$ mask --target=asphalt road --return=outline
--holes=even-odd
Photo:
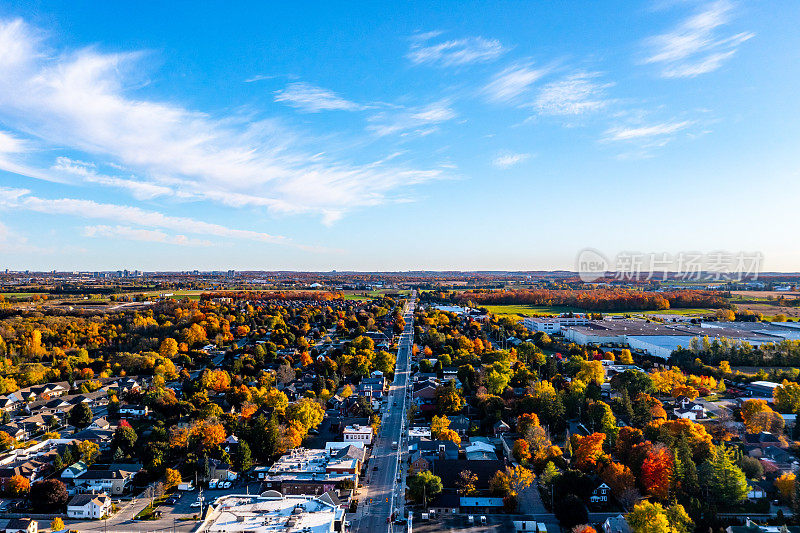
[[[368,483],[366,491],[360,496],[360,510],[357,514],[358,519],[353,521],[351,530],[360,533],[373,533],[396,530],[396,526],[388,524],[392,510],[397,510],[400,517],[404,501],[404,484],[402,480],[404,453],[407,447],[405,425],[406,391],[410,381],[410,366],[411,348],[413,344],[413,321],[414,301],[416,293],[412,292],[404,317],[405,327],[400,339],[394,380],[389,389],[386,409],[382,416],[381,429],[374,442],[371,458],[368,465]],[[393,442],[397,442],[398,449],[394,449]],[[402,481],[397,482],[399,473]]]

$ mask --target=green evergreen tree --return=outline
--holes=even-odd
[[[693,458],[691,448],[686,437],[683,433],[676,443],[675,450],[676,467],[675,470],[675,477],[678,481],[680,486],[680,491],[689,496],[697,495],[700,489],[699,484],[697,468]]]
[[[250,448],[246,441],[240,439],[236,453],[236,465],[240,474],[250,469],[252,465],[252,457]]]
[[[708,496],[721,503],[734,504],[743,501],[747,496],[749,488],[745,474],[733,461],[733,452],[721,445],[716,448],[707,462],[708,468],[704,469],[705,475],[705,484],[708,490]]]

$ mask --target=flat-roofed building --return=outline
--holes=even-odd
[[[317,497],[313,496],[283,495],[275,491],[268,491],[258,496],[244,495],[229,495],[216,499],[205,521],[205,531],[209,533],[264,533],[278,531],[293,531],[311,533],[329,533],[342,530],[345,511],[338,506],[332,497],[326,494]]]

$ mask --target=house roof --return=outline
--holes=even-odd
[[[83,507],[92,502],[99,506],[103,506],[106,502],[111,500],[107,495],[103,494],[77,494],[71,499],[68,504],[69,507]]]

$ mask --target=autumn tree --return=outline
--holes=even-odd
[[[577,468],[584,471],[594,470],[597,460],[603,456],[603,444],[607,436],[602,433],[594,433],[586,436],[572,435],[572,447],[573,451],[572,464]]]
[[[165,485],[167,489],[175,487],[180,484],[182,480],[181,475],[179,471],[171,468],[167,468],[165,472]]]
[[[782,384],[777,387],[773,390],[773,394],[775,405],[779,412],[786,413],[797,413],[800,409],[800,384],[793,382],[788,382],[788,380],[784,380]]]
[[[632,533],[691,533],[693,523],[681,505],[677,504],[665,509],[661,504],[643,501],[636,504],[633,510],[625,516],[626,521],[631,529]]]
[[[523,439],[517,439],[514,443],[512,451],[513,455],[517,461],[523,464],[527,464],[531,458],[531,454],[529,450],[530,447],[527,441]]]
[[[172,338],[165,338],[161,343],[159,350],[159,354],[163,357],[172,359],[174,357],[178,354],[179,348],[178,344],[176,340]]]
[[[0,431],[0,451],[7,451],[15,446],[16,440],[4,431]]]
[[[785,424],[782,417],[770,408],[765,400],[757,399],[748,399],[743,402],[741,408],[740,412],[747,432],[753,434],[759,433],[763,431],[777,433],[782,432]]]
[[[52,532],[60,531],[66,528],[63,519],[60,517],[56,517],[51,520],[50,524],[50,528]]]
[[[612,461],[601,471],[601,478],[610,488],[614,496],[619,499],[625,492],[634,488],[636,483],[636,479],[628,466]]]
[[[604,382],[605,378],[605,371],[601,362],[596,360],[586,361],[581,362],[581,368],[576,377],[581,381],[585,383],[593,382],[600,386]]]
[[[663,446],[659,446],[652,449],[648,454],[642,464],[641,471],[641,482],[643,490],[657,498],[663,500],[668,497],[670,488],[673,471],[673,456],[670,450]]]
[[[454,414],[459,412],[463,407],[465,402],[460,392],[452,381],[447,383],[447,384],[437,387],[435,394],[436,394],[436,399],[437,411],[441,414]]]
[[[77,446],[77,450],[80,456],[80,460],[89,465],[93,465],[99,455],[99,445],[91,441],[86,440],[81,442]]]
[[[23,496],[29,492],[30,488],[30,483],[28,479],[23,476],[19,474],[14,474],[9,480],[7,486],[7,492],[11,495],[17,497]]]
[[[290,405],[286,411],[287,420],[297,422],[304,430],[304,436],[310,429],[318,427],[324,417],[324,411],[319,403],[309,398],[302,398]]]
[[[789,473],[785,473],[775,479],[774,483],[780,494],[782,501],[787,502],[791,501],[795,486],[796,480],[796,475],[790,472]]]
[[[456,481],[456,485],[458,492],[461,496],[470,496],[478,493],[476,486],[478,481],[478,476],[470,470],[464,470],[459,473],[459,477]]]

